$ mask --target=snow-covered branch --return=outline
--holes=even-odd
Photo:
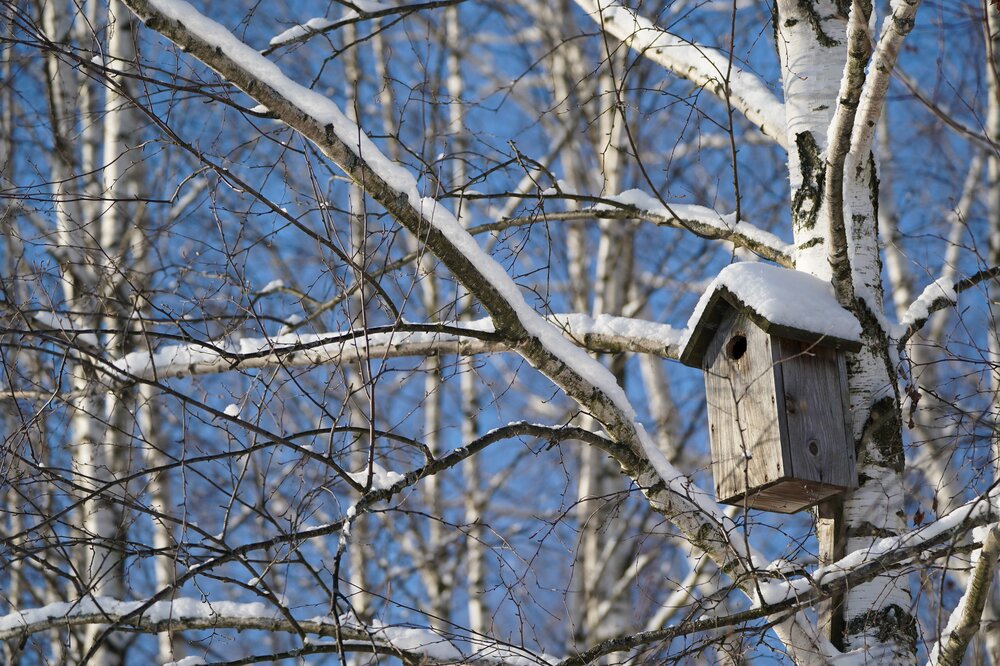
[[[933,666],[961,666],[968,644],[979,630],[983,612],[993,581],[1000,551],[1000,527],[992,525],[981,529],[985,533],[980,540],[982,547],[973,554],[974,565],[965,592],[950,617],[939,639],[929,652],[928,665]]]
[[[340,3],[349,9],[339,20],[333,20],[322,17],[317,17],[287,29],[270,40],[268,48],[262,51],[262,55],[268,55],[280,48],[300,44],[315,36],[328,33],[361,21],[404,16],[417,11],[453,6],[466,1],[464,0],[435,0],[399,6],[389,4],[375,0],[348,0]]]
[[[729,103],[776,143],[787,148],[784,107],[767,86],[753,73],[733,65],[727,82],[726,74],[730,69],[730,56],[716,49],[691,42],[670,33],[615,1],[603,0],[576,0],[577,4],[605,31],[641,54],[666,68],[670,72],[687,79],[711,92],[725,103]]]
[[[931,314],[937,311],[957,304],[958,295],[984,281],[1000,277],[1000,266],[996,266],[979,271],[973,275],[957,281],[952,277],[942,277],[928,285],[921,294],[907,309],[894,335],[899,350],[903,350],[908,340],[925,325]]]
[[[686,204],[664,206],[654,197],[640,190],[629,190],[613,197],[599,198],[569,197],[576,200],[597,201],[596,205],[580,210],[540,214],[528,217],[508,218],[490,226],[493,230],[537,222],[540,218],[547,221],[556,220],[612,219],[649,221],[659,226],[687,230],[703,238],[724,241],[748,250],[764,258],[786,267],[793,267],[793,246],[783,241],[777,236],[743,220],[736,221],[733,215],[727,215],[703,206]]]
[[[954,552],[955,543],[967,532],[996,518],[992,505],[995,497],[987,496],[966,504],[938,520],[906,535],[880,540],[870,548],[855,551],[837,562],[818,569],[812,575],[782,580],[778,576],[771,580],[761,579],[756,582],[762,598],[750,609],[723,616],[710,616],[603,642],[579,654],[560,662],[560,666],[583,666],[604,655],[691,633],[738,625],[767,616],[774,617],[782,612],[806,607],[883,573],[886,569],[900,567],[916,558],[944,557]],[[991,529],[984,540],[982,561],[987,560],[995,565],[1000,542]],[[831,652],[825,655],[815,655],[822,659],[839,656]],[[985,589],[989,588],[983,564]]]
[[[113,362],[114,368],[132,378],[147,380],[280,366],[293,367],[309,367],[334,363],[350,363],[365,359],[382,359],[417,356],[466,355],[510,351],[513,345],[495,332],[491,319],[468,322],[421,325],[409,324],[318,334],[288,334],[265,338],[243,338],[231,344],[223,342],[194,342],[164,346],[154,352],[144,351],[133,352]],[[567,338],[589,351],[616,353],[630,352],[651,354],[665,358],[678,358],[678,346],[684,332],[668,325],[637,319],[603,315],[596,318],[580,314],[556,314],[548,318]]]
[[[810,575],[779,581],[758,581],[761,598],[757,602],[762,605],[773,605],[795,600],[801,602],[807,599],[815,600],[845,591],[849,586],[866,580],[890,568],[897,568],[917,557],[948,556],[965,534],[974,528],[996,521],[997,517],[995,506],[1000,490],[995,485],[991,491],[957,508],[935,521],[905,534],[876,541],[869,547],[857,550],[831,564],[819,568]]]
[[[403,658],[406,662],[423,664],[456,663],[493,664],[503,662],[503,658],[491,658],[481,650],[474,656],[465,654],[446,636],[425,628],[379,625],[361,626],[344,619],[340,621],[331,617],[316,617],[300,620],[292,619],[260,602],[248,603],[181,598],[164,601],[124,601],[103,597],[88,597],[74,601],[53,603],[37,608],[14,612],[0,618],[0,640],[22,637],[55,628],[109,624],[121,629],[146,633],[207,629],[261,630],[303,634],[308,645],[311,636],[338,640],[333,645],[342,645],[345,652],[378,652]],[[498,645],[494,652],[514,654],[512,650]]]
[[[449,354],[468,355],[508,350],[509,346],[501,337],[493,333],[491,321],[485,320],[474,324],[452,325],[402,325],[316,334],[285,334],[269,337],[242,338],[232,343],[199,341],[165,346],[153,352],[144,350],[131,353],[113,362],[115,368],[133,378],[150,380],[160,378],[210,374],[235,370],[274,367],[306,367],[336,363],[350,363],[365,359],[381,359],[414,356],[435,356]]]

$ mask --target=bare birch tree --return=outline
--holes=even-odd
[[[1000,7],[984,0],[935,5],[914,0],[720,0],[493,2],[462,0],[188,4],[179,0],[2,1],[0,117],[3,481],[0,637],[11,664],[251,663],[576,664],[603,663],[998,663],[1000,415]],[[774,265],[814,278],[861,331],[846,366],[857,489],[792,517],[721,504],[713,497],[702,373],[678,364],[716,275],[734,262]]]

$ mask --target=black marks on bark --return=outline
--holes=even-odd
[[[853,230],[858,231],[862,230],[865,223],[868,219],[866,215],[858,213],[852,214],[852,222]]]
[[[826,168],[826,163],[822,156],[818,145],[812,133],[807,131],[796,135],[795,140],[802,180],[801,184],[793,196],[792,207],[793,223],[797,229],[814,229],[816,222],[823,196]]]
[[[889,538],[900,536],[897,532],[886,528],[882,528],[868,522],[864,522],[859,525],[849,530],[850,537],[855,538],[868,537],[876,539]]]
[[[901,432],[902,423],[897,400],[893,397],[887,396],[874,402],[871,407],[868,418],[864,426],[860,443],[862,451],[856,451],[860,461],[866,450],[877,450],[882,460],[868,462],[877,462],[881,465],[891,468],[898,472],[903,472],[904,456]]]
[[[915,620],[909,612],[895,604],[883,608],[866,612],[852,618],[848,621],[847,634],[851,636],[857,636],[865,634],[873,634],[876,640],[881,643],[895,643],[911,653],[916,651],[917,628]]]
[[[868,156],[869,178],[868,187],[869,185],[869,196],[873,211],[874,219],[878,220],[879,200],[879,194],[880,182],[878,175],[877,164],[875,158],[874,153],[870,151]]]
[[[904,35],[907,35],[911,32],[915,25],[915,19],[911,17],[906,19],[898,18],[894,13],[892,20],[898,32]]]
[[[775,48],[775,53],[780,53],[779,40],[779,21],[780,21],[778,5],[778,0],[773,0],[771,7],[771,19],[773,35],[772,34]]]
[[[887,377],[896,377],[896,371],[888,352],[890,341],[881,321],[869,307],[867,302],[862,298],[857,298],[854,303],[853,313],[858,319],[863,331],[862,336],[867,346],[877,350],[876,356],[884,363]],[[897,385],[893,384],[892,388],[897,402],[899,397]]]
[[[881,397],[873,401],[862,431],[861,439],[857,444],[856,454],[860,466],[862,460],[890,468],[902,473],[904,464],[904,453],[902,437],[902,417],[900,411],[898,386],[890,380],[891,393],[887,392]],[[854,362],[882,362],[885,367],[886,377],[892,378],[897,376],[888,352],[890,340],[880,321],[863,298],[856,298],[852,310],[861,325],[864,345],[872,352],[874,359],[854,359]],[[873,455],[879,458],[872,460]]]
[[[820,15],[816,7],[816,0],[798,0],[798,5],[800,10],[805,16],[816,35],[817,41],[820,45],[828,48],[838,46],[840,42],[826,34],[823,30]],[[838,11],[842,5],[846,5],[849,10],[850,0],[837,0]],[[843,14],[846,16],[846,9]]]

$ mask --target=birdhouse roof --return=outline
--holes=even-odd
[[[858,351],[861,347],[860,339],[861,327],[857,319],[837,302],[830,283],[803,272],[762,263],[735,263],[724,268],[704,292],[688,323],[686,338],[682,340],[680,360],[687,365],[699,368],[710,343],[727,312],[731,309],[747,313],[750,319],[769,334],[849,351]]]

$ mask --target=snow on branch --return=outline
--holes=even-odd
[[[662,227],[684,229],[706,239],[723,241],[748,250],[767,260],[789,268],[794,267],[793,245],[745,220],[735,221],[735,214],[724,214],[704,206],[688,204],[665,205],[655,197],[639,189],[632,189],[610,197],[602,197],[565,192],[561,187],[555,187],[529,197],[534,198],[568,200],[591,205],[579,210],[552,212],[547,211],[525,216],[505,217],[496,222],[478,225],[468,228],[471,235],[499,231],[534,224],[538,222],[608,219],[647,221]],[[474,195],[465,195],[466,199],[490,198],[496,195]],[[526,200],[530,195],[519,195]],[[516,196],[506,192],[503,196]]]
[[[429,629],[375,624],[368,626],[357,625],[344,618],[339,621],[329,616],[298,620],[258,602],[205,601],[191,598],[176,598],[165,601],[123,601],[105,597],[87,597],[74,601],[53,603],[37,608],[13,612],[0,618],[0,640],[23,637],[50,629],[74,626],[110,624],[119,629],[146,633],[206,629],[222,629],[278,631],[338,639],[337,644],[343,645],[345,652],[359,651],[370,652],[373,647],[379,652],[400,657],[411,663],[433,664],[442,663],[471,663],[486,664],[501,663],[499,659],[465,656],[450,638]],[[503,653],[513,651],[501,647]]]
[[[382,359],[414,356],[467,355],[511,351],[511,344],[495,332],[491,319],[470,322],[418,325],[410,324],[318,334],[289,334],[259,338],[243,338],[232,344],[196,342],[165,346],[153,352],[139,350],[112,362],[114,369],[134,379],[151,380],[164,377],[177,377],[280,366],[299,367],[355,362],[364,359]],[[596,318],[580,314],[558,314],[548,317],[552,323],[562,329],[567,338],[589,351],[614,353],[635,352],[676,359],[683,332],[668,325],[632,318],[603,315]]]
[[[230,344],[224,342],[192,342],[165,346],[153,352],[143,350],[130,353],[112,363],[115,369],[135,379],[151,380],[164,377],[178,377],[226,372],[232,370],[266,368],[278,366],[301,367],[354,362],[365,359],[382,359],[412,356],[435,356],[447,354],[468,355],[507,350],[510,346],[501,337],[495,334],[490,319],[453,325],[446,324],[418,325],[407,324],[316,334],[285,334],[267,337],[242,338]]]
[[[888,568],[897,568],[917,557],[937,557],[952,554],[956,545],[968,531],[997,520],[996,504],[1000,496],[1000,487],[994,486],[989,492],[949,512],[936,521],[899,536],[883,538],[870,546],[852,552],[834,563],[818,568],[810,575],[786,580],[758,581],[760,596],[756,604],[760,606],[772,606],[796,600],[800,603],[807,601],[814,601],[840,593],[850,586],[883,572]]]
[[[758,77],[750,72],[733,65],[730,71],[730,56],[716,49],[685,40],[656,26],[652,21],[615,2],[604,0],[576,0],[577,4],[606,32],[673,73],[705,88],[725,103],[730,104],[766,135],[787,149],[784,106]],[[725,76],[730,72],[728,82]]]
[[[993,581],[1000,552],[1000,527],[996,524],[976,529],[982,533],[979,538],[973,538],[982,544],[981,548],[973,553],[972,562],[973,566],[965,592],[953,611],[939,639],[929,652],[928,664],[932,666],[961,666],[968,644],[979,630],[983,612]]]
[[[639,189],[632,189],[610,197],[592,197],[577,195],[562,195],[566,198],[578,201],[595,203],[591,207],[581,210],[551,213],[547,212],[542,215],[522,218],[508,218],[490,227],[499,229],[537,221],[540,216],[547,220],[612,219],[628,219],[645,220],[660,226],[687,230],[703,238],[724,241],[748,250],[763,258],[789,268],[794,267],[793,254],[794,247],[777,236],[743,220],[737,221],[734,214],[723,214],[713,209],[699,205],[681,204],[665,205],[655,197]],[[551,196],[555,191],[546,190],[542,196]]]
[[[981,531],[977,527],[994,520],[997,516],[993,507],[998,493],[995,489],[991,494],[973,501],[951,512],[937,521],[905,535],[883,539],[870,547],[853,552],[837,562],[817,569],[812,575],[784,580],[777,579],[756,581],[761,596],[751,608],[724,616],[708,615],[695,619],[689,618],[678,624],[604,641],[581,653],[562,661],[559,666],[583,666],[604,655],[687,634],[743,624],[764,617],[774,617],[782,612],[807,607],[884,573],[887,568],[897,568],[917,558],[932,559],[954,554],[956,544],[968,530]],[[983,554],[976,564],[975,572],[981,573],[976,584],[970,583],[980,594],[988,591],[1000,546],[995,523],[986,532],[980,541]],[[864,650],[843,654],[835,653],[827,645],[826,656],[834,663],[856,663],[852,658],[873,659],[872,652]],[[982,602],[968,591],[956,611],[971,622],[969,608]],[[953,617],[943,637],[953,636],[961,623]],[[939,663],[961,664],[960,652],[957,661]]]
[[[266,56],[279,48],[301,43],[309,40],[314,36],[331,32],[347,25],[366,20],[386,18],[401,15],[405,16],[413,12],[450,6],[460,4],[466,0],[436,0],[405,5],[392,5],[376,0],[343,0],[340,4],[349,8],[339,20],[333,20],[322,17],[317,17],[296,25],[275,36],[270,40],[268,48],[261,52]]]
[[[929,284],[915,301],[908,307],[894,333],[898,349],[902,351],[909,339],[921,329],[934,312],[957,304],[959,294],[984,281],[1000,277],[1000,265],[980,271],[973,275],[958,281],[952,277],[942,277]]]

